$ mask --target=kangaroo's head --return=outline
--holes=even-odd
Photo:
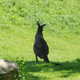
[[[41,24],[39,23],[41,22],[37,21],[38,30],[41,31],[43,31],[43,27],[47,25],[45,24]]]

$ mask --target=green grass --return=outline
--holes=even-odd
[[[16,61],[19,65],[20,69],[20,74],[21,80],[79,80],[80,78],[80,14],[80,1],[78,0],[0,0],[0,58]],[[36,23],[37,19],[41,21],[41,23],[46,23],[47,25],[44,30],[44,36],[49,46],[49,51],[50,49],[49,55],[50,63],[48,64],[44,63],[40,58],[40,63],[38,64],[35,63],[35,57],[33,51],[33,45],[35,33],[37,28]]]

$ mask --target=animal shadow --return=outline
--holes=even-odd
[[[29,61],[17,62],[21,64],[23,63],[23,72],[29,73],[30,72],[34,73],[35,72],[42,72],[40,71],[47,72],[54,72],[52,73],[57,72],[63,72],[61,76],[59,77],[67,77],[71,76],[71,75],[76,73],[80,73],[80,59],[75,59],[77,60],[63,62],[52,62],[48,63],[40,62],[38,64],[34,62],[36,61]]]

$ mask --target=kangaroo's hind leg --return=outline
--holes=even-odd
[[[45,56],[44,58],[44,62],[49,63],[49,61],[48,56]]]
[[[36,59],[36,63],[38,63],[38,58],[36,54],[35,55]]]

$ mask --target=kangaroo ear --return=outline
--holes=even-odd
[[[37,25],[40,26],[41,26],[39,21],[37,21]]]
[[[41,26],[44,27],[42,26],[46,26],[46,24],[42,24]]]
[[[45,24],[40,24],[39,20],[38,22],[37,20],[37,24],[39,27],[43,27],[47,25]]]

